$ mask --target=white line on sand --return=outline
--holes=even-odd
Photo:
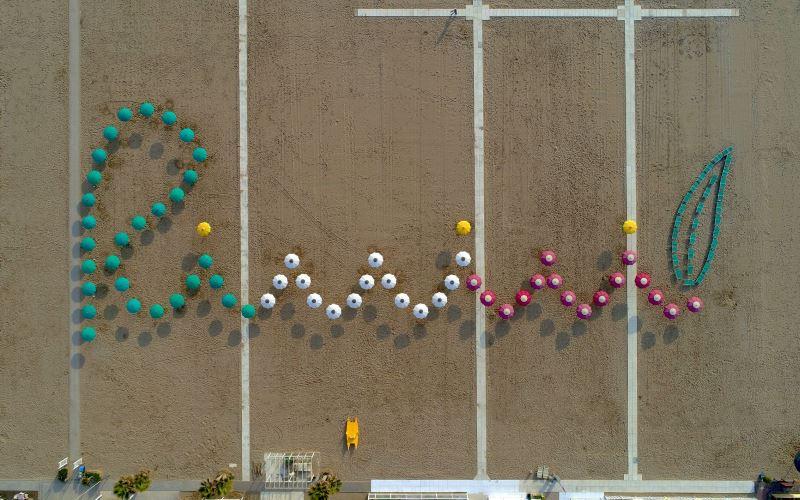
[[[568,492],[605,492],[650,494],[679,493],[690,494],[752,495],[755,491],[755,483],[751,481],[700,481],[678,480],[639,481],[619,480],[561,480],[560,485]],[[447,492],[465,492],[471,494],[486,494],[509,499],[516,497],[522,500],[529,492],[549,492],[558,490],[558,486],[549,481],[483,480],[372,480],[370,486],[371,492],[422,492],[426,493]]]
[[[70,345],[69,356],[69,424],[68,445],[70,458],[75,461],[80,455],[80,373],[78,363],[79,352],[77,342],[73,339],[74,331],[78,324],[73,321],[73,316],[79,308],[79,299],[73,295],[73,290],[81,276],[73,277],[72,274],[79,264],[79,252],[76,248],[79,233],[77,232],[78,218],[77,208],[80,197],[80,26],[80,0],[70,0],[68,17],[69,33],[69,98],[68,107],[69,117],[68,160],[69,178],[68,201],[68,227],[70,260],[69,261],[69,290],[70,298],[69,341]]]
[[[248,191],[248,142],[247,99],[247,0],[239,0],[239,42],[238,46],[239,54],[239,167],[240,193],[240,265],[241,301],[243,305],[248,303],[249,283],[249,230]],[[241,316],[241,367],[241,410],[242,480],[248,481],[250,477],[250,405],[249,332],[249,320]]]
[[[628,266],[626,295],[627,299],[627,452],[628,472],[625,476],[626,479],[640,479],[638,472],[638,398],[637,373],[638,369],[637,302],[637,289],[634,285],[634,278],[638,267],[634,265]],[[626,211],[628,219],[636,220],[636,169],[635,66],[634,5],[633,0],[625,0],[624,16],[625,76],[626,147]],[[636,251],[637,246],[636,233],[627,236],[627,249]]]
[[[473,20],[473,82],[474,104],[474,177],[475,199],[475,257],[476,273],[485,278],[485,225],[484,202],[484,125],[483,92],[484,88],[483,71],[483,36],[481,15],[474,15]],[[487,401],[485,312],[477,294],[476,297],[476,416],[477,473],[475,479],[488,479],[487,462]],[[473,0],[473,10],[477,13],[482,10],[481,0]]]

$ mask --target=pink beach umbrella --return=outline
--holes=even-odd
[[[498,316],[504,320],[508,320],[513,317],[515,312],[513,306],[510,304],[502,304],[498,309]]]
[[[620,288],[625,285],[626,279],[623,273],[619,272],[615,272],[609,276],[609,283],[612,287],[616,288]]]
[[[597,290],[593,296],[593,303],[599,307],[603,307],[607,305],[610,301],[610,297],[608,293],[602,290]]]
[[[692,312],[695,313],[699,312],[703,309],[704,305],[703,300],[698,297],[694,296],[687,299],[687,309]]]
[[[551,273],[547,278],[547,286],[553,289],[557,289],[561,287],[563,283],[562,277],[556,273]]]
[[[674,320],[680,315],[680,309],[676,304],[670,303],[664,307],[663,314],[667,319]]]
[[[529,281],[530,285],[533,289],[538,290],[545,288],[546,281],[544,276],[540,274],[534,274]]]
[[[560,297],[561,303],[566,307],[573,306],[576,300],[576,296],[575,293],[569,290],[565,290]]]
[[[651,283],[651,278],[649,274],[644,272],[639,272],[635,277],[635,284],[637,288],[643,289],[649,287]]]
[[[588,320],[592,315],[592,307],[588,304],[579,304],[576,309],[576,315],[579,319]]]
[[[523,307],[528,305],[532,299],[531,293],[526,290],[519,290],[516,294],[515,299],[517,304]]]
[[[631,265],[635,264],[638,258],[637,251],[627,250],[621,254],[621,260],[624,265]]]
[[[541,251],[540,257],[540,261],[543,265],[547,266],[551,266],[556,263],[557,259],[555,252],[549,250]]]
[[[496,294],[490,290],[486,290],[480,294],[480,300],[483,305],[487,307],[491,306],[495,303],[496,299]]]
[[[476,291],[482,286],[482,281],[481,277],[475,274],[471,274],[467,279],[466,286],[471,291]]]
[[[648,296],[648,300],[650,304],[655,305],[661,305],[664,300],[664,295],[662,291],[658,289],[654,289],[649,292]]]

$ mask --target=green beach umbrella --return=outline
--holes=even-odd
[[[192,155],[194,160],[198,162],[202,162],[206,160],[207,158],[207,152],[204,148],[200,147],[196,147],[193,151]]]
[[[198,289],[201,285],[201,281],[200,277],[195,274],[189,274],[186,279],[185,282],[188,289],[193,291]]]
[[[176,115],[173,111],[169,110],[162,113],[161,118],[164,124],[168,126],[170,126],[174,124],[177,120],[177,116]]]
[[[81,271],[85,274],[93,274],[96,270],[96,263],[91,259],[87,259],[82,262],[81,267]]]
[[[114,237],[114,242],[117,246],[122,247],[128,246],[130,242],[130,238],[126,232],[118,232]]]
[[[180,140],[184,142],[188,143],[193,141],[195,137],[195,134],[193,130],[189,128],[184,128],[180,131],[179,136]]]
[[[81,337],[84,342],[92,342],[96,337],[96,332],[94,328],[92,327],[86,326],[88,327],[84,327],[81,331]]]
[[[130,298],[126,303],[126,308],[129,313],[133,314],[137,314],[141,309],[141,303],[138,299],[134,298]]]
[[[107,153],[104,149],[99,148],[92,150],[91,156],[93,161],[97,164],[103,164],[107,159]]]
[[[148,117],[152,116],[154,113],[155,109],[153,104],[149,102],[145,102],[140,105],[139,109],[139,113],[143,116]]]
[[[102,174],[97,170],[92,170],[88,172],[86,177],[87,181],[90,185],[95,186],[99,185],[102,180]]]
[[[92,193],[86,193],[82,196],[81,201],[82,205],[86,207],[92,207],[94,206],[96,202],[96,198],[94,194]]]
[[[109,141],[113,141],[118,138],[119,133],[116,127],[109,125],[104,128],[102,133],[104,138]]]
[[[131,223],[132,228],[137,231],[140,231],[146,228],[146,220],[143,216],[139,215],[137,215],[132,218]]]
[[[153,304],[149,309],[149,313],[151,317],[151,318],[156,319],[163,317],[164,313],[164,307],[159,304]]]
[[[183,295],[179,293],[175,293],[170,296],[169,301],[171,306],[175,309],[179,309],[185,306],[185,299]]]
[[[242,307],[241,312],[241,313],[244,318],[250,319],[254,317],[256,312],[255,308],[252,304],[247,304]]]
[[[202,254],[198,259],[198,263],[200,267],[204,269],[208,269],[212,266],[213,262],[213,261],[212,257],[208,254]]]
[[[183,201],[185,196],[185,193],[183,189],[179,187],[176,187],[171,190],[169,194],[169,198],[172,202],[177,203]]]
[[[215,274],[210,277],[209,282],[210,285],[212,289],[217,289],[221,288],[224,284],[224,280],[222,276],[218,274]]]
[[[88,216],[83,217],[81,221],[81,224],[84,229],[90,230],[95,228],[97,223],[96,219],[95,217],[91,215],[86,215]]]
[[[96,294],[96,290],[97,290],[96,286],[93,282],[87,281],[88,282],[84,282],[81,286],[81,291],[84,296],[93,296]]]
[[[126,277],[122,276],[116,279],[114,283],[115,289],[120,292],[126,292],[130,287],[130,281]]]
[[[84,251],[88,252],[93,250],[96,246],[96,243],[94,239],[90,237],[86,237],[81,240],[80,244],[80,248]]]
[[[237,302],[236,298],[233,294],[229,293],[223,296],[221,300],[222,305],[227,308],[231,308],[235,306]]]
[[[159,202],[152,204],[151,211],[152,215],[156,216],[157,217],[163,217],[166,213],[166,205],[163,203]]]
[[[91,304],[85,304],[81,309],[81,314],[84,319],[92,319],[96,317],[97,313],[96,308]]]
[[[121,262],[120,258],[116,255],[112,255],[107,256],[104,265],[105,269],[112,272],[117,270],[120,266]]]
[[[118,119],[124,122],[126,122],[132,119],[133,115],[133,113],[131,109],[127,107],[122,107],[118,110],[117,115]]]
[[[184,174],[183,179],[186,184],[192,186],[198,181],[198,175],[197,171],[191,169],[184,171]]]

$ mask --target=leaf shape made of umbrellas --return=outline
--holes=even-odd
[[[724,196],[726,189],[727,177],[733,162],[733,146],[729,146],[716,155],[703,169],[692,184],[680,203],[675,213],[670,243],[671,247],[671,260],[675,278],[685,286],[693,287],[702,283],[706,276],[715,257],[722,220]],[[695,273],[695,262],[700,261],[695,258],[698,233],[704,212],[706,203],[712,195],[716,191],[713,201],[713,212],[710,213],[713,218],[710,230],[711,237],[704,256],[699,267],[699,272]],[[679,252],[679,247],[682,240],[680,231],[684,216],[692,198],[702,186],[704,186],[692,213],[691,224],[685,241],[686,250],[682,256]],[[718,173],[714,169],[720,165]]]

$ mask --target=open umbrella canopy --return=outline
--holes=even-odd
[[[546,280],[544,276],[540,274],[534,274],[529,281],[530,286],[535,290],[539,290],[543,289],[546,285]]]
[[[455,260],[457,265],[461,267],[465,267],[471,264],[471,258],[470,254],[466,251],[459,251],[456,255]]]
[[[165,204],[160,202],[155,202],[151,207],[151,214],[157,217],[163,217],[166,213],[167,209]]]
[[[153,115],[155,111],[155,108],[153,104],[149,102],[145,102],[140,105],[139,109],[139,113],[143,116],[145,117],[149,117]]]
[[[82,195],[81,202],[83,206],[88,207],[93,207],[96,203],[96,198],[94,194],[92,193],[86,193]]]
[[[353,309],[357,309],[361,306],[363,301],[361,296],[356,293],[352,293],[348,295],[346,302],[347,306]]]
[[[530,293],[526,290],[519,290],[515,296],[515,300],[518,305],[523,306],[527,306],[530,302],[532,297]]]
[[[576,309],[576,316],[580,319],[584,320],[589,319],[592,315],[592,307],[588,304],[579,304]]]
[[[197,171],[192,169],[189,169],[184,172],[183,179],[187,185],[192,186],[197,183],[199,177]]]
[[[208,254],[202,254],[198,259],[198,263],[200,267],[204,269],[208,269],[212,266],[213,262],[213,258]]]
[[[662,291],[658,289],[654,289],[649,292],[648,296],[648,300],[650,304],[655,305],[659,305],[663,303],[664,299],[664,295]]]
[[[261,296],[260,301],[261,306],[266,309],[271,309],[275,306],[276,302],[275,296],[269,293],[266,293]]]
[[[625,285],[626,279],[624,274],[620,272],[614,272],[609,277],[609,284],[615,288],[619,288]]]
[[[636,251],[626,250],[621,254],[621,260],[624,265],[632,265],[637,262],[638,255]]]
[[[82,218],[81,223],[81,224],[84,229],[90,230],[95,228],[97,224],[96,218],[91,215],[87,215]]]
[[[326,314],[329,319],[333,320],[337,319],[341,317],[342,311],[340,306],[336,304],[329,304],[326,309]]]
[[[649,287],[651,283],[651,278],[649,274],[645,272],[641,272],[636,274],[635,279],[635,284],[637,288],[643,289]]]
[[[364,290],[369,290],[374,287],[374,278],[370,275],[366,274],[359,277],[359,286]]]
[[[515,312],[513,306],[510,304],[502,304],[498,309],[498,315],[501,319],[508,320],[514,316]]]
[[[289,253],[284,258],[284,265],[289,269],[293,269],[297,268],[300,264],[300,258],[295,253]]]
[[[217,274],[213,274],[209,279],[209,284],[212,289],[217,289],[221,288],[224,284],[224,279],[221,275]]]
[[[556,253],[550,250],[546,250],[541,252],[540,257],[540,262],[543,264],[541,265],[550,266],[554,265],[557,261]]]
[[[126,308],[128,312],[132,314],[136,314],[140,311],[142,306],[140,301],[135,298],[130,298],[126,303]]]
[[[275,289],[280,290],[285,289],[288,285],[288,278],[282,274],[278,274],[273,277],[272,284]]]
[[[95,164],[102,164],[106,162],[107,158],[107,152],[101,148],[97,148],[92,151],[91,156]]]
[[[663,313],[665,317],[671,320],[675,320],[680,314],[680,309],[675,303],[671,303],[664,306]]]
[[[128,278],[121,276],[116,279],[114,283],[115,289],[120,292],[126,292],[130,287],[130,282]]]
[[[81,271],[85,274],[93,274],[96,270],[96,263],[91,259],[87,259],[82,262],[81,267]]]
[[[467,278],[466,287],[471,291],[477,291],[482,285],[482,278],[476,274],[472,274]]]
[[[370,267],[374,268],[378,268],[383,264],[384,260],[383,255],[378,252],[372,252],[368,257],[368,263]]]
[[[311,284],[311,279],[309,275],[305,274],[301,274],[296,277],[295,281],[296,285],[300,289],[307,289]]]
[[[410,299],[408,295],[404,293],[398,293],[395,297],[394,301],[396,308],[404,309],[408,307],[410,303]]]
[[[204,162],[207,158],[208,155],[206,150],[202,147],[198,147],[193,150],[192,156],[193,158],[196,162]]]
[[[221,300],[222,305],[227,308],[232,308],[236,305],[237,301],[237,298],[232,293],[228,293],[223,296]]]
[[[691,312],[695,312],[693,313],[699,312],[703,309],[704,305],[703,300],[696,296],[692,296],[687,301],[687,309]]]
[[[139,231],[145,229],[146,225],[146,220],[143,216],[139,215],[135,215],[132,219],[131,221],[131,225],[134,230]]]
[[[84,342],[92,342],[96,337],[96,330],[92,327],[88,326],[81,329],[81,337]]]
[[[241,315],[245,318],[250,319],[254,317],[256,312],[255,308],[252,304],[247,304],[242,307],[241,311]]]
[[[175,309],[179,309],[185,306],[185,299],[183,295],[179,293],[173,293],[169,298],[170,305]]]
[[[570,290],[567,290],[561,293],[560,299],[561,303],[566,307],[570,307],[574,304],[576,300],[576,296],[574,292]]]
[[[90,185],[95,186],[99,185],[102,180],[102,174],[97,170],[95,169],[88,172],[86,178],[87,181]]]
[[[551,273],[547,278],[547,286],[553,289],[557,289],[561,287],[563,283],[563,279],[560,275],[556,273]]]
[[[122,107],[118,109],[117,115],[118,119],[124,122],[126,122],[132,119],[133,115],[133,113],[131,109],[127,107]]]
[[[610,301],[610,296],[606,291],[602,290],[597,290],[593,296],[593,303],[599,307],[603,307],[607,305]]]
[[[191,274],[186,277],[185,283],[187,288],[192,291],[199,289],[201,285],[201,280],[199,276],[195,274]]]
[[[425,319],[428,315],[429,311],[427,306],[421,303],[414,306],[413,311],[414,316],[418,319]]]
[[[322,304],[322,298],[319,294],[315,293],[314,293],[307,295],[307,299],[306,301],[308,306],[315,309],[321,306]]]
[[[162,121],[165,125],[170,126],[176,123],[177,119],[177,118],[176,114],[172,111],[170,110],[166,110],[168,111],[163,112],[161,116]]]
[[[169,195],[169,199],[174,203],[178,203],[183,201],[185,197],[185,193],[183,189],[179,187],[175,187],[170,191]]]
[[[459,277],[453,274],[449,274],[444,279],[444,285],[448,290],[453,291],[457,290],[460,285],[460,281]]]
[[[114,242],[117,246],[121,247],[125,247],[129,245],[130,241],[129,235],[125,232],[117,232],[114,237]]]
[[[93,319],[97,316],[97,311],[94,305],[90,304],[85,304],[81,309],[81,314],[84,319]]]
[[[190,128],[184,128],[180,131],[179,136],[180,140],[187,143],[193,141],[195,137],[195,132]]]
[[[496,293],[491,290],[486,290],[480,294],[480,300],[483,305],[487,307],[491,306],[495,303],[496,299]]]
[[[94,296],[96,293],[97,288],[95,284],[95,283],[88,281],[84,282],[81,286],[81,291],[84,296]]]
[[[88,252],[92,251],[96,246],[96,243],[94,239],[90,237],[86,237],[81,240],[80,245],[81,250]]]
[[[448,300],[447,295],[442,292],[435,292],[432,297],[432,305],[437,308],[442,308],[447,305]]]
[[[158,319],[163,317],[165,312],[163,306],[159,304],[154,304],[150,307],[149,312],[150,316],[154,319]]]
[[[397,282],[396,276],[390,273],[387,273],[382,276],[381,280],[381,284],[384,289],[392,289],[396,286]]]
[[[116,127],[109,125],[104,128],[102,134],[105,139],[109,141],[115,141],[118,137],[119,133]]]
[[[112,272],[117,270],[120,267],[121,261],[119,256],[112,254],[106,257],[104,265],[105,269]]]

